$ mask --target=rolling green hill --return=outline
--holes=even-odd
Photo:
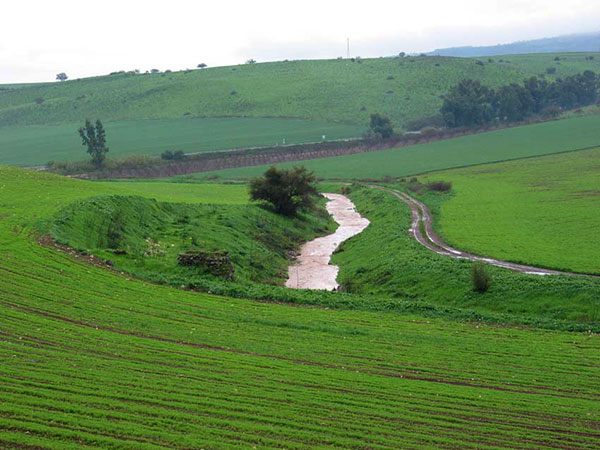
[[[93,183],[0,166],[0,355],[1,361],[0,446],[10,448],[231,448],[235,447],[280,448],[416,448],[467,448],[546,447],[597,448],[600,443],[599,382],[600,346],[597,335],[491,326],[397,314],[306,308],[214,296],[147,283],[39,245],[33,232],[59,210],[74,202],[104,193],[125,192],[135,183]],[[143,183],[137,193],[169,188],[174,202],[196,188],[200,200],[212,186]],[[233,186],[229,198],[239,200],[239,186]]]
[[[379,112],[388,115],[398,127],[407,121],[436,113],[442,103],[440,97],[462,78],[475,78],[493,86],[520,81],[528,76],[544,74],[547,67],[558,67],[553,77],[569,75],[588,70],[600,70],[600,58],[586,61],[587,53],[559,54],[560,61],[554,61],[555,54],[513,55],[479,66],[474,59],[443,57],[421,57],[365,59],[355,63],[347,59],[277,62],[158,74],[120,74],[48,84],[28,85],[22,88],[0,91],[0,126],[76,123],[85,119],[98,117],[106,121],[150,119],[180,119],[187,113],[193,117],[244,116],[261,117],[287,117],[366,124],[370,113]]]
[[[106,124],[112,155],[142,153],[155,155],[165,150],[181,149],[189,152],[281,143],[285,139],[289,143],[321,140],[323,134],[329,139],[359,137],[365,130],[371,113],[378,112],[389,116],[397,128],[402,129],[409,121],[436,114],[442,102],[441,96],[462,78],[474,78],[493,86],[516,82],[533,75],[543,75],[551,79],[590,70],[600,71],[600,57],[590,60],[591,53],[558,54],[560,61],[555,61],[556,54],[514,55],[492,60],[443,57],[418,57],[347,60],[318,60],[279,62],[156,74],[118,74],[63,82],[0,86],[0,164],[41,165],[50,160],[79,160],[83,154],[77,139],[76,128],[87,118],[101,118]],[[544,75],[549,66],[558,69],[554,75]],[[292,117],[303,121],[274,120]],[[255,120],[240,120],[247,117]]]

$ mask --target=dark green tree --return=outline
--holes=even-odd
[[[313,172],[309,172],[305,167],[301,166],[294,167],[293,169],[279,169],[273,166],[265,172],[263,177],[256,178],[251,181],[249,186],[250,196],[253,201],[264,201],[271,204],[276,213],[288,216],[292,216],[296,215],[297,211],[302,208],[310,208],[313,204],[313,196],[318,193],[315,184],[315,177]]]
[[[56,75],[56,80],[61,81],[66,81],[68,78],[68,76],[63,72],[60,73]]]
[[[545,108],[547,101],[548,82],[534,76],[524,81],[524,87],[528,90],[531,97],[533,101],[533,112],[537,114],[541,112]]]
[[[513,84],[502,86],[498,91],[496,95],[496,101],[500,120],[511,122],[520,121],[533,112],[535,102],[529,90],[522,86],[513,83]]]
[[[378,113],[375,113],[370,115],[370,130],[373,135],[379,138],[386,139],[392,137],[394,133],[393,128],[391,122],[389,118]]]
[[[459,82],[459,84],[452,88],[450,92],[444,100],[443,105],[440,111],[443,116],[447,126],[452,127],[475,126],[484,124],[492,120],[495,114],[495,95],[493,90],[483,85],[478,80],[466,79]]]
[[[87,153],[90,154],[93,164],[97,169],[101,169],[104,165],[106,154],[109,150],[106,144],[106,135],[105,130],[99,118],[94,125],[90,120],[86,119],[85,125],[79,128],[79,134],[82,140],[82,145],[87,146]]]

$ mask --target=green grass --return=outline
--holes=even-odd
[[[395,149],[344,156],[281,164],[282,168],[300,164],[315,172],[318,177],[344,179],[381,179],[387,176],[398,177],[451,168],[537,156],[597,146],[600,142],[600,116],[586,116],[519,127]],[[201,173],[178,177],[185,179],[204,178],[216,176],[226,179],[242,179],[257,176],[266,170],[265,166],[243,168]]]
[[[474,78],[493,86],[522,81],[526,77],[543,74],[547,67],[557,67],[557,72],[550,79],[591,70],[600,71],[600,57],[586,62],[587,52],[561,55],[561,61],[554,62],[555,54],[522,55],[505,57],[511,62],[486,62],[481,67],[472,58],[424,57],[363,59],[361,64],[347,60],[323,60],[280,62],[214,68],[184,72],[130,76],[122,75],[104,76],[58,83],[46,83],[0,92],[0,127],[30,125],[78,123],[85,119],[99,117],[106,121],[150,119],[180,119],[187,113],[194,117],[241,116],[262,117],[289,117],[330,121],[346,121],[365,126],[371,113],[379,112],[389,116],[397,126],[403,126],[407,121],[437,113],[442,101],[440,97],[462,78]],[[45,99],[38,105],[35,99]]]
[[[550,322],[571,321],[588,324],[595,328],[600,324],[600,302],[598,298],[600,280],[566,277],[545,277],[521,274],[505,269],[489,267],[493,283],[486,294],[473,293],[470,277],[472,262],[465,260],[455,260],[432,252],[415,241],[408,233],[411,223],[409,208],[400,200],[388,193],[367,188],[353,190],[351,197],[360,212],[371,221],[371,225],[363,232],[342,245],[342,250],[335,254],[332,261],[341,267],[338,280],[348,292],[392,298],[402,298],[437,306],[476,311],[482,315],[497,314],[523,318],[533,324],[538,320]],[[429,192],[423,200],[431,206],[436,218],[440,205],[447,203],[449,195]]]
[[[454,195],[440,205],[436,226],[440,233],[448,243],[458,248],[499,259],[564,270],[600,274],[600,234],[598,230],[600,223],[600,148],[585,151],[435,173],[430,175],[429,179],[441,179],[452,182]]]
[[[104,122],[110,151],[109,156],[124,156],[134,154],[159,155],[166,150],[182,150],[186,152],[198,152],[257,146],[270,146],[282,144],[284,139],[287,144],[321,141],[324,134],[327,140],[342,139],[360,136],[366,128],[357,125],[292,119],[248,118],[224,118],[182,119],[147,120]],[[0,137],[0,164],[25,166],[45,164],[49,161],[76,161],[89,158],[77,132],[83,122],[54,125],[12,126],[1,128]]]
[[[98,187],[98,194],[109,194],[132,195],[155,199],[159,201],[236,205],[243,205],[249,203],[248,189],[246,184],[190,184],[155,181],[133,181],[96,182],[92,185]]]
[[[37,245],[32,227],[74,201],[114,190],[117,184],[107,186],[18,169],[0,168],[0,355],[0,367],[0,446],[7,447],[79,448],[86,447],[147,449],[168,447],[179,448],[287,447],[374,448],[463,448],[548,447],[597,448],[600,443],[600,423],[597,368],[600,363],[599,343],[597,335],[498,327],[404,315],[297,307],[225,298],[154,285],[85,264],[66,254]]]
[[[51,235],[60,243],[110,261],[116,269],[162,284],[190,286],[204,284],[214,278],[204,267],[184,267],[177,264],[178,255],[189,250],[216,250],[229,252],[234,270],[234,280],[239,283],[255,282],[282,284],[286,280],[290,254],[296,251],[302,243],[334,230],[334,223],[321,204],[308,214],[304,212],[293,218],[283,217],[256,205],[231,205],[166,203],[135,196],[101,196],[75,202],[60,210],[50,225]]]

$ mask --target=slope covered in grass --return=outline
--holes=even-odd
[[[120,74],[56,83],[45,83],[0,91],[0,127],[29,125],[77,123],[87,118],[101,117],[104,121],[150,119],[178,119],[188,112],[191,117],[237,116],[268,117],[290,117],[330,121],[347,121],[362,125],[366,124],[370,113],[379,112],[389,116],[397,126],[403,126],[407,121],[437,113],[442,101],[440,97],[462,78],[474,78],[493,86],[522,81],[526,77],[545,73],[546,67],[557,67],[557,72],[548,78],[570,75],[588,70],[600,70],[600,58],[585,60],[589,53],[563,54],[557,62],[554,54],[508,56],[502,61],[490,63],[485,59],[483,65],[478,65],[475,59],[440,57],[419,57],[366,59],[354,62],[346,59],[279,62],[215,68],[176,73],[127,75]]]
[[[281,283],[287,279],[287,267],[290,263],[289,257],[304,242],[331,231],[335,225],[321,204],[309,213],[302,213],[293,218],[283,217],[256,205],[230,205],[167,203],[135,196],[100,196],[74,202],[61,210],[55,215],[50,228],[51,235],[60,243],[110,261],[115,268],[164,284],[192,286],[204,283],[215,275],[205,267],[182,266],[177,264],[178,254],[190,251],[227,251],[231,259],[233,279],[239,283],[252,282]]]
[[[440,179],[453,182],[454,195],[440,205],[436,227],[447,242],[455,247],[496,258],[551,268],[589,273],[600,274],[600,149],[565,154],[435,173],[430,175],[429,179]]]
[[[328,140],[351,138],[360,136],[367,127],[360,125],[293,119],[259,118],[182,118],[176,119],[120,121],[105,123],[110,157],[138,154],[157,156],[167,150],[175,151],[180,150],[188,153],[257,146],[268,146],[323,141],[323,135]],[[28,166],[45,164],[49,161],[76,161],[88,158],[77,131],[84,122],[53,125],[13,126],[0,128],[0,164]]]
[[[600,444],[598,381],[599,344],[597,335],[496,327],[402,315],[303,308],[218,297],[149,284],[77,261],[68,255],[38,245],[31,227],[75,200],[97,195],[104,185],[0,167],[0,352],[1,364],[0,445],[7,447],[80,448],[225,448],[237,446],[280,447],[388,448],[409,447],[463,448],[550,447],[595,448]]]
[[[328,158],[281,164],[282,168],[301,164],[314,171],[318,177],[344,179],[381,179],[387,176],[395,177],[419,174],[432,171],[536,156],[594,147],[600,145],[600,116],[587,116],[518,127],[395,149]],[[226,179],[247,178],[257,176],[266,170],[265,165],[213,172],[199,173],[192,176],[180,176],[184,179],[204,178],[218,176]]]
[[[495,267],[486,268],[492,276],[492,283],[488,292],[481,294],[474,292],[471,281],[471,261],[453,259],[434,253],[415,241],[408,231],[411,226],[410,210],[403,202],[389,193],[369,188],[354,189],[350,194],[359,211],[371,221],[371,225],[360,234],[343,244],[341,250],[334,255],[332,261],[341,267],[338,281],[346,291],[366,295],[374,294],[394,298],[403,298],[435,305],[472,310],[485,314],[500,314],[524,318],[531,323],[547,321],[573,321],[595,327],[600,323],[600,304],[598,300],[600,280],[559,276],[546,277],[522,274]],[[449,198],[448,194],[430,192],[422,199],[432,207],[435,217],[439,208]]]

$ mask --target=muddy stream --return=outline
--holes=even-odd
[[[333,290],[339,287],[336,279],[340,267],[329,264],[331,255],[340,244],[351,237],[361,232],[369,225],[369,221],[357,212],[353,203],[346,197],[340,194],[324,193],[325,197],[329,199],[326,205],[327,210],[339,226],[333,234],[317,238],[304,244],[301,248],[300,254],[296,259],[296,263],[288,268],[289,275],[285,287],[301,289],[312,289]]]

